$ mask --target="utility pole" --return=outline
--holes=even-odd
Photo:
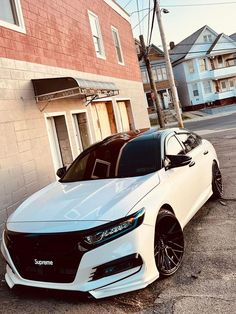
[[[178,124],[180,128],[184,127],[180,109],[179,97],[178,96],[177,89],[175,83],[172,66],[171,63],[168,51],[165,35],[161,17],[161,13],[160,4],[159,0],[154,0],[154,7],[156,3],[156,15],[159,27],[162,42],[164,53],[166,64],[168,77],[170,84],[174,106],[177,116]],[[168,13],[167,9],[165,13]]]
[[[153,77],[153,75],[151,65],[148,56],[147,48],[144,41],[143,35],[141,35],[139,36],[141,47],[142,57],[144,58],[144,62],[145,62],[149,78],[151,89],[153,91],[155,100],[155,105],[159,123],[161,129],[165,127],[165,125],[164,121],[160,104],[156,87]]]

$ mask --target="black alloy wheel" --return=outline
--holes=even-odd
[[[216,161],[214,161],[212,167],[212,185],[213,197],[216,198],[221,198],[223,195],[223,185],[221,172],[218,165]]]
[[[173,213],[163,208],[159,213],[157,218],[155,235],[154,248],[154,254],[157,268],[161,276],[165,277],[173,274],[177,271],[181,264],[184,252],[184,238],[182,229],[178,221]]]

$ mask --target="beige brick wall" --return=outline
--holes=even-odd
[[[85,108],[84,102],[72,99],[61,100],[49,103],[44,109],[45,104],[36,104],[31,79],[38,78],[65,76],[77,77],[95,80],[102,80],[114,82],[120,90],[119,98],[125,98],[130,99],[133,112],[134,123],[136,128],[149,127],[149,122],[147,112],[147,105],[143,91],[142,82],[130,81],[59,68],[52,67],[20,61],[0,58],[0,231],[7,218],[17,207],[26,198],[36,191],[55,180],[54,170],[45,120],[45,113],[62,111],[66,113],[68,125],[68,131],[71,136],[71,141],[72,151],[76,154],[76,144],[70,111]]]

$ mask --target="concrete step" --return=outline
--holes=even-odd
[[[166,123],[175,122],[177,121],[176,114],[174,110],[163,110],[163,114],[165,122]]]
[[[164,121],[166,124],[169,123],[176,122],[177,120],[175,111],[171,109],[166,109],[168,110],[162,110],[162,114],[163,114]],[[157,114],[156,112],[154,113],[149,114],[149,117],[151,125],[155,125],[158,124]]]

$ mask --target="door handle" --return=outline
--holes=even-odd
[[[205,150],[203,154],[206,155],[208,154],[208,150],[206,150],[206,152]]]
[[[191,167],[195,165],[195,161],[191,161],[191,164],[190,162],[189,167]]]

